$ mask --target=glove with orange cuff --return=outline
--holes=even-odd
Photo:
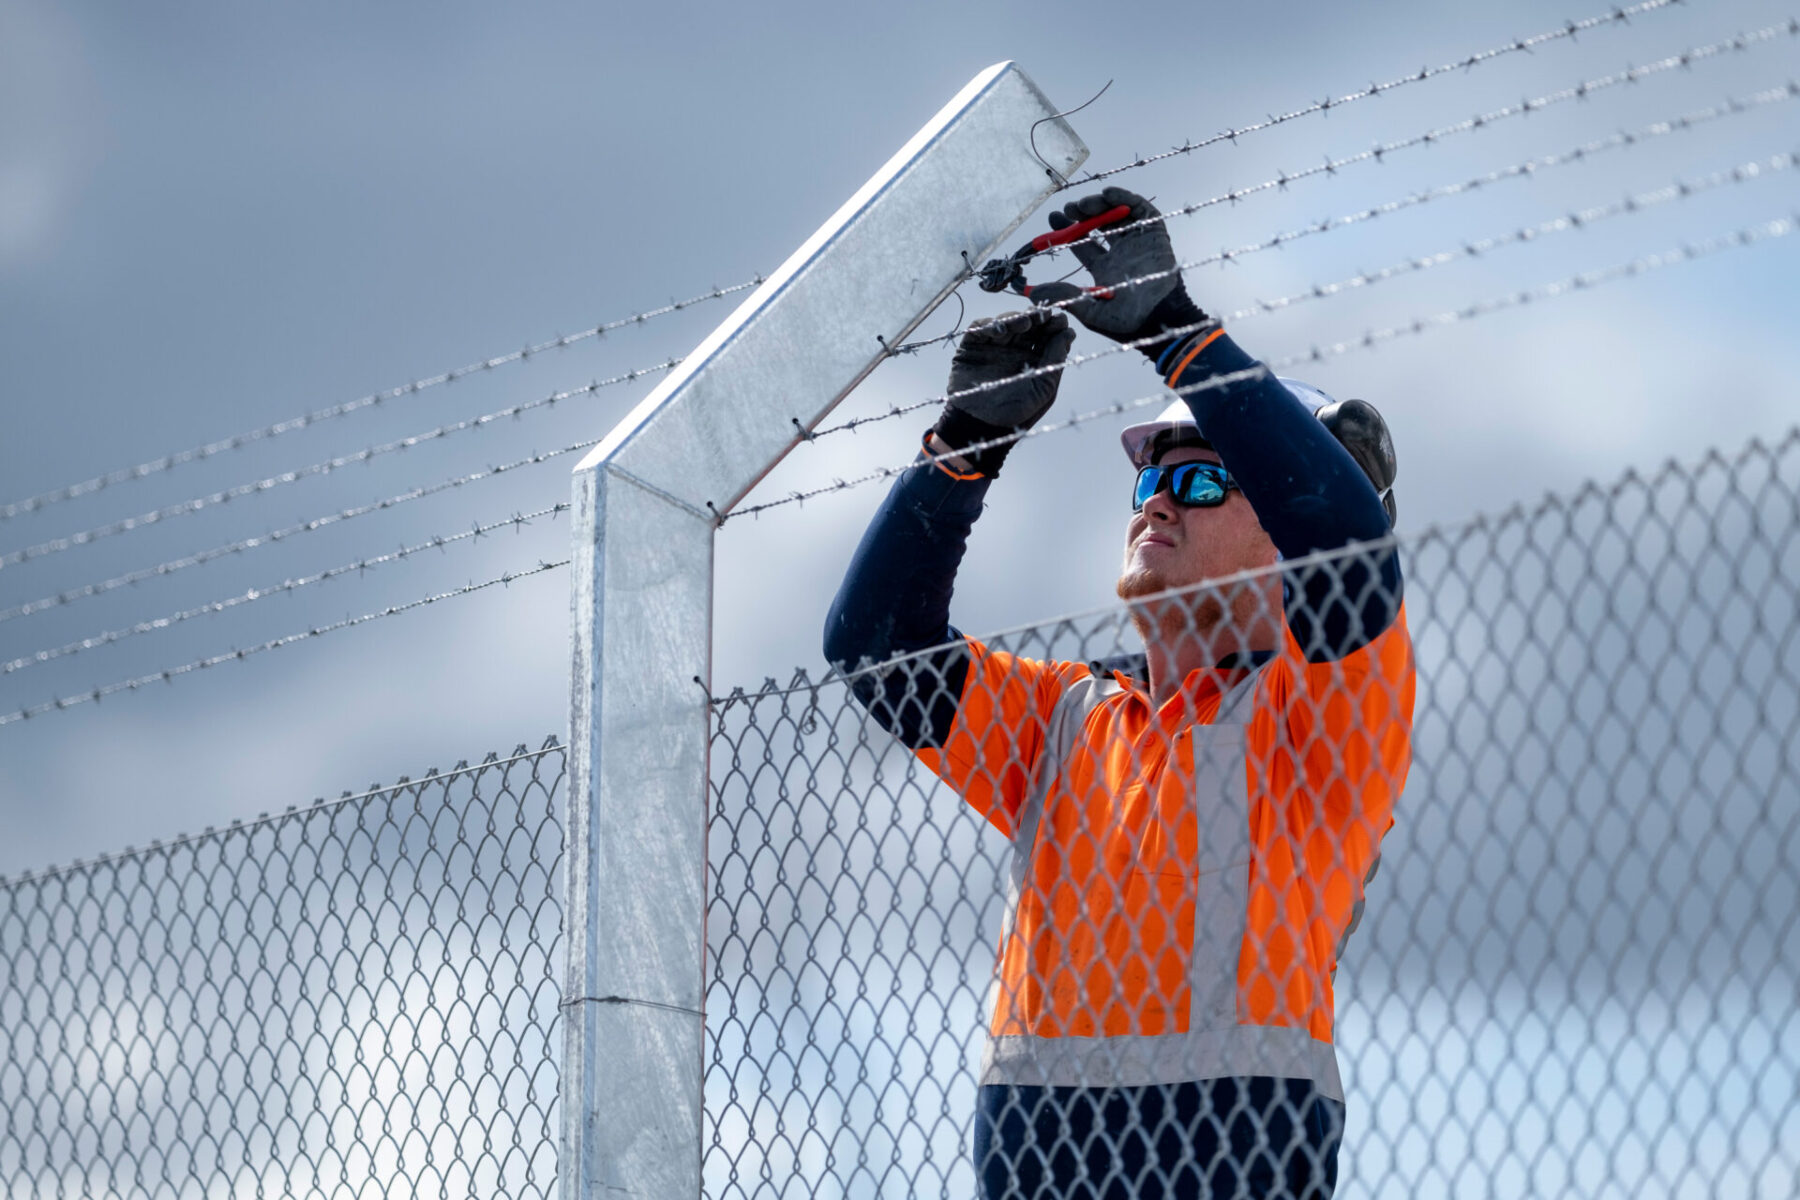
[[[1064,315],[1055,309],[1036,309],[975,321],[963,336],[953,359],[945,408],[926,438],[934,435],[949,449],[956,452],[1030,428],[1053,406],[1062,370],[1075,334]],[[978,473],[989,478],[995,477],[1015,442],[1007,441],[959,455]],[[1057,367],[1039,374],[1025,374],[1042,367]]]

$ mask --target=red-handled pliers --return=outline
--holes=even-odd
[[[1025,282],[1023,264],[1039,253],[1080,240],[1095,230],[1129,218],[1131,208],[1127,205],[1118,205],[1110,210],[1061,229],[1038,235],[1007,258],[990,260],[981,270],[978,277],[979,286],[985,291],[997,293],[1010,287],[1019,294],[1029,297],[1033,287]],[[1109,288],[1087,288],[1089,294],[1110,299],[1112,294]]]

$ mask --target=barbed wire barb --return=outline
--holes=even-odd
[[[511,363],[526,361],[535,354],[565,347],[627,327],[760,286],[764,279],[761,275],[727,287],[715,287],[706,293],[594,326],[582,331],[535,343],[508,354],[492,357],[312,412],[99,475],[0,506],[0,522],[116,485],[130,482],[300,430]]]

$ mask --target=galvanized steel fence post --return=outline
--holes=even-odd
[[[567,1198],[627,1194],[647,1200],[689,1200],[701,1193],[705,884],[713,534],[719,520],[792,448],[854,388],[898,342],[1004,241],[1086,157],[1087,149],[1036,86],[1012,63],[1001,63],[973,79],[577,467],[574,480],[572,735],[567,822],[567,933],[559,1175]]]

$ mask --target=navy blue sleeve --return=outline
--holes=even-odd
[[[1183,393],[1201,431],[1239,485],[1280,554],[1287,560],[1385,537],[1391,527],[1377,491],[1350,454],[1308,408],[1269,372],[1259,377]],[[1297,571],[1284,580],[1286,618],[1291,631],[1311,662],[1333,661],[1367,644],[1394,623],[1403,597],[1398,555],[1390,546]],[[1168,349],[1159,365],[1171,387],[1179,389],[1259,365],[1221,330],[1203,331]]]
[[[902,472],[866,531],[829,612],[824,635],[824,656],[842,671],[851,672],[861,663],[882,663],[897,656],[932,651],[890,667],[853,675],[851,688],[876,719],[912,749],[939,746],[948,738],[966,678],[969,656],[960,634],[948,622],[955,576],[990,482],[987,477],[956,477],[927,460]]]

